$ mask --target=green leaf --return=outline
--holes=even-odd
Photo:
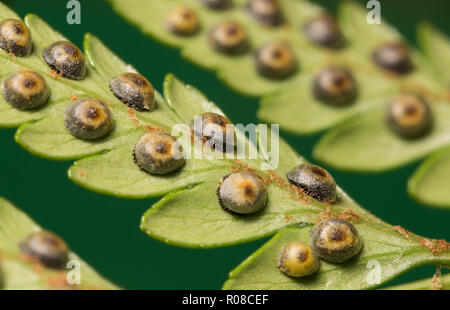
[[[434,154],[434,155],[428,158],[418,169],[410,179],[408,185],[408,191],[413,198],[422,203],[446,209],[450,208],[450,195],[448,190],[450,185],[450,153],[448,148]]]
[[[427,278],[429,279],[425,279],[412,282],[404,284],[393,286],[386,288],[388,290],[430,290],[432,285],[432,278]],[[442,286],[441,290],[450,290],[450,274],[447,274],[440,277],[440,285]]]
[[[284,275],[277,267],[277,257],[282,247],[286,244],[296,240],[306,242],[310,240],[309,233],[311,226],[306,226],[299,228],[289,228],[278,234],[248,258],[230,273],[229,279],[224,285],[224,289],[235,290],[247,289],[254,290],[264,290],[268,289],[285,290],[351,289],[350,290],[374,288],[387,282],[410,269],[427,264],[439,264],[450,266],[450,253],[446,252],[439,255],[433,255],[428,248],[423,247],[419,243],[420,237],[409,235],[411,241],[387,224],[381,223],[373,223],[369,222],[355,224],[364,241],[363,250],[357,257],[343,264],[333,264],[322,261],[319,271],[310,277],[295,279]]]
[[[425,137],[415,140],[405,140],[393,133],[385,123],[385,112],[387,104],[372,110],[368,113],[355,118],[341,125],[324,135],[314,149],[315,158],[330,165],[346,170],[376,172],[391,169],[415,161],[440,148],[450,143],[450,125],[447,120],[450,116],[450,105],[445,102],[435,102],[433,106],[433,112],[435,119],[432,131]]]
[[[28,290],[43,289],[118,289],[118,287],[103,278],[86,263],[80,259],[77,255],[71,252],[68,259],[76,261],[80,264],[80,284],[67,285],[66,277],[72,269],[62,270],[49,269],[42,265],[28,260],[22,255],[19,247],[20,243],[32,233],[42,230],[43,229],[25,214],[3,198],[0,198],[0,289]]]
[[[450,65],[448,61],[450,54],[450,42],[448,38],[442,33],[438,29],[434,28],[431,24],[423,22],[419,25],[418,32],[418,41],[423,51],[430,61],[437,73],[439,78],[443,78],[445,83],[448,85],[450,84]]]

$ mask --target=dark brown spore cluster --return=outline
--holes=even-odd
[[[38,72],[22,69],[8,76],[2,83],[2,94],[5,100],[13,107],[19,110],[32,110],[40,107],[46,103],[50,95],[50,90],[44,78]]]
[[[150,131],[139,140],[134,149],[133,156],[135,162],[141,170],[154,175],[164,175],[176,171],[184,165],[185,161],[182,152],[181,146],[176,144],[176,139],[169,134],[162,131]]]
[[[332,176],[324,169],[318,166],[310,164],[301,164],[287,173],[287,177],[290,183],[300,188],[308,195],[324,203],[331,204],[336,200],[336,183]]]
[[[255,65],[258,72],[263,76],[270,79],[278,80],[287,78],[293,75],[298,70],[298,63],[291,47],[289,43],[282,41],[274,41],[276,42],[271,42],[264,45],[255,52]]]
[[[278,0],[250,0],[247,4],[247,9],[250,14],[258,21],[266,25],[274,27],[274,26],[278,26],[282,24],[284,20],[283,14]]]
[[[0,24],[0,48],[16,56],[21,57],[25,57],[31,55],[32,51],[32,42],[30,33],[28,28],[25,23],[20,20],[16,19],[4,19]]]
[[[67,245],[59,236],[47,231],[40,231],[30,234],[27,238],[21,242],[20,247],[22,253],[31,258],[36,260],[47,268],[58,269],[65,269],[69,254],[69,249]]]
[[[317,17],[308,22],[303,28],[303,31],[308,39],[310,41],[320,46],[327,48],[333,49],[337,49],[343,47],[344,43],[344,39],[338,24],[335,18],[331,15],[327,14],[322,15]]]
[[[74,80],[80,80],[84,78],[86,74],[85,58],[81,51],[73,43],[66,41],[58,41],[43,50],[42,55],[44,59],[48,66],[54,70],[59,74],[66,78]]]
[[[110,81],[110,88],[113,94],[121,101],[128,106],[137,110],[138,111],[152,111],[155,107],[154,88],[146,78],[140,74],[128,72],[129,73],[124,73]]]
[[[220,206],[225,210],[238,214],[253,214],[263,209],[267,203],[268,195],[266,187],[260,177],[250,172],[238,171],[225,176],[220,181],[216,193]]]
[[[410,54],[409,50],[406,44],[397,42],[388,42],[376,48],[372,54],[372,58],[376,65],[383,69],[393,73],[403,75],[408,73],[412,71],[413,65]]]
[[[357,97],[357,88],[356,81],[352,73],[346,68],[338,66],[331,66],[322,70],[315,78],[313,82],[313,94],[316,99],[324,103],[334,106],[345,106],[351,103]]]

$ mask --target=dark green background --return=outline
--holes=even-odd
[[[15,130],[0,130],[1,159],[0,172],[0,194],[15,203],[45,227],[58,233],[71,245],[72,249],[110,280],[127,289],[219,289],[227,277],[227,273],[267,240],[262,240],[242,245],[213,250],[190,250],[172,247],[151,239],[139,230],[140,216],[157,200],[124,200],[92,193],[77,186],[68,180],[65,173],[71,162],[55,162],[37,158],[24,151],[13,140]],[[184,61],[177,51],[153,42],[119,17],[106,2],[99,0],[82,0],[82,25],[70,25],[66,23],[66,0],[5,0],[8,5],[22,16],[28,13],[36,13],[80,47],[85,32],[92,32],[124,60],[132,64],[160,90],[165,73],[171,72],[205,92],[207,96],[216,102],[235,123],[257,123],[255,115],[258,100],[237,95],[220,83],[212,72],[207,72]],[[386,221],[429,237],[450,239],[450,212],[428,208],[418,205],[407,196],[405,189],[407,180],[418,165],[414,164],[393,172],[376,175],[355,175],[330,170],[340,185],[363,206]],[[450,1],[386,1],[382,2],[382,17],[398,27],[414,44],[415,36],[415,27],[418,21],[428,19],[450,35]],[[318,137],[298,137],[282,133],[284,137],[302,154],[311,160],[311,150]],[[433,275],[434,267],[423,267],[400,277],[394,283],[399,283]],[[337,1],[323,0],[319,2],[334,11]]]

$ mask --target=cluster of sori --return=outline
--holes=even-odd
[[[310,234],[312,245],[297,241],[292,242],[284,246],[279,255],[278,260],[278,266],[281,271],[287,275],[293,277],[302,277],[310,275],[316,272],[320,266],[319,258],[332,263],[342,263],[348,261],[359,253],[362,248],[362,241],[358,232],[353,224],[347,220],[336,218],[327,218],[319,222],[311,229]],[[303,164],[290,171],[287,175],[288,180],[294,185],[301,188],[305,193],[318,200],[326,204],[332,204],[336,199],[336,184],[333,178],[327,171],[320,167],[309,164]]]
[[[338,218],[328,218],[319,222],[310,231],[312,246],[303,242],[295,241],[285,245],[279,255],[277,264],[280,270],[287,275],[293,277],[303,277],[313,274],[319,269],[320,263],[319,258],[332,263],[343,263],[357,255],[362,250],[362,240],[354,225],[349,221]],[[218,202],[223,209],[237,216],[241,216],[263,212],[268,200],[268,192],[264,181],[256,172],[248,171],[238,171],[227,175],[222,178],[217,189]],[[301,164],[287,173],[287,181],[307,195],[328,205],[334,203],[336,199],[336,184],[332,176],[325,170],[318,166],[310,164]]]
[[[103,100],[95,98],[81,98],[71,102],[65,110],[65,126],[70,133],[77,138],[88,141],[98,140],[104,138],[114,130],[114,120],[112,111]],[[134,159],[140,169],[149,173],[158,175],[170,173],[182,167],[185,161],[183,156],[177,156],[181,150],[176,148],[176,138],[158,128],[148,132],[137,142],[133,154]],[[22,69],[5,78],[2,84],[2,93],[5,100],[13,107],[19,110],[33,112],[46,104],[51,94],[51,90],[43,76],[36,71]],[[109,87],[114,96],[130,108],[142,112],[149,112],[155,109],[155,91],[150,82],[143,76],[137,73],[127,72],[113,78],[110,82]],[[42,58],[52,71],[53,76],[73,80],[83,80],[87,74],[87,70],[83,53],[73,43],[66,41],[58,41],[45,48],[42,53]],[[30,32],[25,23],[17,19],[5,19],[0,24],[0,47],[15,57],[29,57],[33,52],[33,46]],[[212,147],[223,143],[219,137],[221,132],[226,133],[226,128],[230,123],[224,116],[214,113],[206,113],[201,115],[202,127],[196,135],[202,141],[208,141]]]
[[[393,132],[404,138],[415,138],[426,134],[432,126],[432,115],[430,106],[423,97],[415,94],[403,94],[392,100],[386,113],[386,123]],[[350,69],[340,65],[329,65],[318,72],[314,80],[311,92],[318,101],[329,105],[342,107],[351,105],[358,96],[358,84]],[[253,51],[255,68],[260,75],[266,78],[279,80],[288,78],[297,73],[299,66],[299,62],[289,43],[285,41],[280,40],[269,42]],[[224,20],[215,25],[209,32],[208,39],[212,48],[218,52],[229,56],[240,55],[248,52],[252,49],[248,34],[244,26],[234,20]],[[310,42],[318,46],[332,50],[340,49],[345,46],[346,42],[335,18],[329,14],[325,13],[304,24],[301,31]],[[414,68],[408,47],[403,42],[386,42],[372,51],[372,61],[383,70],[398,75],[405,75],[411,72]],[[188,7],[180,7],[175,8],[167,14],[165,21],[166,28],[175,35],[184,36],[194,36],[201,27],[199,19],[195,11]],[[267,27],[273,27],[282,26],[285,21],[282,10],[277,0],[249,0],[246,9],[250,15]],[[201,0],[208,9],[215,10],[226,10],[233,7],[233,0]]]
[[[361,251],[363,243],[361,237],[353,224],[347,220],[336,218],[329,218],[321,221],[314,226],[310,231],[311,245],[300,241],[294,241],[287,244],[283,247],[278,257],[278,267],[284,274],[295,278],[308,276],[314,274],[320,267],[320,262],[319,258],[331,263],[343,263],[348,261],[354,257]]]
[[[298,64],[295,56],[290,46],[287,42],[277,41],[268,43],[261,47],[255,51],[255,69],[263,76],[272,79],[283,79],[289,77],[297,71]],[[251,48],[248,35],[244,27],[239,23],[232,20],[224,20],[213,27],[209,32],[209,40],[211,47],[219,53],[227,55],[240,55],[248,52]],[[167,29],[176,35],[185,36],[195,35],[200,28],[200,22],[195,12],[191,9],[187,7],[177,7],[166,16],[165,23]],[[283,23],[283,16],[280,7],[276,1],[261,0],[256,1],[254,0],[248,3],[247,9],[252,16],[262,23],[273,28]],[[203,2],[205,6],[213,10],[224,10],[233,6],[232,1],[228,0],[223,1],[217,0],[208,0]]]

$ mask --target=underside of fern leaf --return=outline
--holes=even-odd
[[[231,8],[224,10],[209,10],[198,0],[109,0],[117,12],[151,36],[169,45],[181,48],[184,57],[201,66],[216,71],[221,80],[235,90],[248,95],[262,97],[258,118],[270,123],[279,123],[283,130],[300,134],[310,134],[330,129],[315,148],[314,157],[334,167],[351,171],[377,172],[393,169],[420,159],[450,143],[450,128],[447,123],[450,110],[448,91],[448,62],[450,47],[446,38],[428,24],[421,25],[419,35],[425,56],[411,48],[411,57],[414,64],[413,72],[404,76],[390,74],[378,68],[371,59],[371,54],[375,48],[386,42],[405,42],[400,34],[384,21],[380,24],[368,24],[366,20],[367,11],[351,1],[343,1],[340,7],[338,19],[346,41],[345,47],[338,50],[330,50],[319,47],[309,42],[301,30],[308,21],[323,14],[324,10],[308,1],[296,0],[280,0],[281,9],[285,16],[284,24],[278,27],[263,26],[250,15],[246,7],[248,0],[235,0]],[[245,27],[251,42],[251,50],[255,50],[265,43],[277,40],[289,41],[300,64],[299,72],[284,80],[271,80],[260,76],[255,68],[254,55],[251,51],[238,56],[229,56],[218,53],[209,44],[208,37],[213,26],[224,20],[236,21]],[[386,126],[385,117],[386,105],[397,95],[410,92],[418,93],[426,98],[432,105],[435,125],[431,133],[416,141],[407,141],[395,134]],[[320,70],[329,65],[339,65],[347,67],[354,75],[358,85],[358,95],[352,105],[337,107],[321,103],[313,95],[311,89],[314,78]],[[178,36],[165,29],[165,17],[175,7],[189,7],[198,15],[201,30],[193,36]],[[426,198],[418,199],[426,203],[450,206],[450,195],[444,190],[438,203]]]
[[[287,181],[285,175],[289,170],[305,161],[281,140],[279,147],[279,167],[264,171],[263,166],[270,167],[269,143],[262,134],[257,136],[257,141],[249,141],[243,133],[236,132],[237,143],[245,145],[247,150],[255,150],[259,156],[255,159],[243,158],[239,160],[225,158],[221,152],[203,148],[203,144],[188,136],[180,138],[194,150],[200,148],[204,159],[186,159],[186,164],[176,172],[165,175],[152,175],[140,170],[134,161],[132,154],[135,145],[142,135],[155,128],[169,132],[175,124],[188,125],[196,115],[206,112],[222,112],[196,89],[183,83],[172,75],[168,75],[164,84],[164,97],[156,92],[156,109],[148,112],[139,112],[125,106],[110,92],[109,83],[112,78],[134,69],[123,62],[92,35],[85,35],[84,50],[87,60],[87,75],[82,81],[72,81],[53,74],[40,56],[43,48],[63,38],[38,17],[34,15],[26,15],[25,22],[30,29],[34,45],[33,56],[15,58],[0,50],[3,77],[23,67],[34,70],[45,77],[52,92],[48,103],[42,109],[26,112],[15,110],[1,97],[0,102],[0,124],[6,127],[19,126],[15,140],[33,154],[54,160],[77,160],[69,170],[70,179],[82,186],[94,191],[125,198],[138,199],[146,197],[165,196],[142,216],[141,229],[153,237],[169,244],[193,248],[211,248],[242,243],[280,232],[285,240],[304,239],[310,227],[325,214],[349,217],[357,223],[366,246],[357,261],[364,262],[375,256],[386,271],[382,278],[382,283],[414,267],[425,264],[449,265],[449,255],[448,243],[399,233],[400,228],[388,225],[366,211],[338,188],[336,201],[331,205],[313,199]],[[269,197],[265,210],[254,215],[242,216],[230,213],[221,208],[216,197],[216,189],[222,177],[236,170],[249,170],[258,175],[265,181]],[[64,111],[74,97],[81,98],[87,97],[101,99],[110,106],[116,125],[114,131],[108,136],[98,141],[90,142],[77,139],[68,132],[64,124]],[[364,273],[360,264],[349,263],[344,266],[336,266],[335,270],[348,272],[348,277],[355,276],[355,280],[344,288],[367,288],[377,286],[363,281]],[[259,251],[261,260],[270,267],[265,272],[275,278],[279,278],[278,270],[266,251],[275,252],[273,248],[266,247]],[[245,273],[250,269],[241,267],[230,282],[237,287],[251,287],[250,283],[246,284]],[[15,14],[5,7],[0,5],[0,18],[18,18]],[[270,288],[274,289],[284,287],[286,281],[292,284],[288,279],[277,279]],[[325,289],[327,282],[319,281],[312,284],[314,288]],[[304,282],[297,281],[289,288],[303,288]],[[328,267],[324,264],[324,271],[320,272],[321,279],[330,277],[324,274]],[[277,244],[278,237],[269,243]]]
[[[30,234],[38,232],[42,230],[36,223],[25,214],[3,198],[0,198],[0,289],[25,290],[67,289],[117,289],[117,287],[104,279],[74,253],[69,253],[69,259],[79,263],[80,272],[79,277],[80,283],[68,284],[67,279],[72,269],[54,269],[48,268],[37,261],[32,260],[22,253],[20,249],[20,245]]]
[[[297,240],[309,243],[309,236],[310,226],[286,229],[278,234],[231,272],[229,279],[224,285],[224,289],[252,289],[256,290],[265,289],[310,289],[314,290],[321,289],[348,289],[352,290],[373,288],[384,284],[406,271],[424,264],[435,264],[442,259],[431,255],[428,249],[420,245],[425,239],[412,235],[414,234],[403,235],[385,224],[375,223],[362,223],[355,225],[364,237],[364,247],[361,254],[355,258],[343,264],[330,264],[322,261],[319,271],[311,277],[298,279],[286,277],[276,266],[277,258],[282,247],[289,242]],[[450,257],[448,253],[444,255],[447,261],[447,268]]]

